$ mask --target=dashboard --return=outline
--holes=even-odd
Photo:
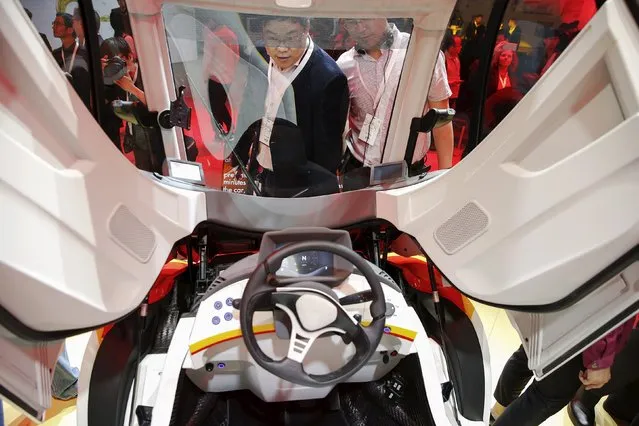
[[[242,297],[247,278],[235,281],[229,280],[200,303],[190,338],[189,351],[185,365],[187,376],[202,390],[208,392],[224,392],[248,389],[265,401],[274,402],[324,398],[334,387],[310,388],[285,381],[265,370],[255,363],[245,347],[239,324],[239,313],[233,302]],[[406,304],[402,294],[397,289],[380,279],[383,284],[386,303],[386,325],[382,339],[375,353],[363,367],[346,381],[351,382],[366,382],[378,380],[389,372],[407,355],[414,352],[413,342],[417,334],[424,331],[414,310]],[[344,365],[354,354],[354,345],[344,343],[341,336],[325,334],[314,342],[303,364],[306,372],[310,374],[324,374],[337,369]],[[271,312],[256,312],[253,319],[253,329],[262,350],[274,360],[283,359],[287,354],[289,342],[278,329],[285,325]],[[353,273],[332,289],[339,298],[350,297],[345,299],[344,308],[351,316],[359,315],[364,326],[371,321],[369,310],[370,301],[365,297],[351,297],[363,294],[370,288],[365,278],[357,273]],[[313,253],[300,253],[289,263],[281,265],[285,273],[308,274],[328,267],[328,259]]]

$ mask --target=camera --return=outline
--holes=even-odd
[[[116,81],[120,79],[126,75],[127,71],[127,65],[125,60],[117,56],[108,59],[108,60],[106,65],[103,70],[103,77],[105,85],[114,85]]]

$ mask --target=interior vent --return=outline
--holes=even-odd
[[[120,204],[113,213],[108,222],[108,230],[112,239],[142,263],[148,262],[151,257],[156,246],[156,241],[154,232],[140,221],[129,209],[126,205]]]
[[[476,202],[472,201],[467,204],[436,229],[434,235],[435,239],[441,248],[448,254],[452,254],[458,251],[475,239],[488,229],[489,221],[489,217],[484,211]]]

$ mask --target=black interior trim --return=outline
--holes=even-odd
[[[639,24],[639,0],[625,0],[626,4],[634,18],[638,26]]]
[[[483,355],[477,332],[468,316],[451,301],[443,297],[439,300],[444,309],[445,319],[444,330],[445,336],[442,337],[438,324],[434,302],[430,293],[415,292],[418,303],[414,306],[429,336],[440,342],[442,338],[446,341],[445,354],[455,391],[455,397],[459,411],[464,418],[473,421],[482,421],[484,412],[485,382]]]
[[[630,316],[639,312],[639,301],[638,301],[618,314],[612,319],[592,333],[578,344],[561,356],[549,364],[543,371],[543,372],[552,370],[575,355],[584,351],[590,343],[605,335],[621,322]]]
[[[475,98],[471,117],[467,144],[462,157],[467,156],[481,141],[481,131],[483,119],[484,106],[493,51],[508,4],[510,0],[496,0],[491,11],[486,29],[485,36],[480,55],[480,59],[478,71],[478,76],[480,84]]]
[[[95,20],[95,11],[91,0],[79,0],[79,9],[85,30],[86,44],[90,60],[88,64],[92,88],[91,93],[91,111],[97,122],[101,124],[101,107],[104,103],[104,85],[101,64],[99,55],[98,30]]]
[[[33,329],[23,323],[1,305],[0,307],[0,324],[8,330],[12,334],[21,339],[29,341],[36,341],[47,342],[65,339],[69,337],[97,329],[113,323],[121,321],[131,315],[130,313],[106,323],[84,328],[67,330],[43,331]]]

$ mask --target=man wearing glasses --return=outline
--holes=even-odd
[[[63,71],[77,93],[88,108],[90,108],[91,97],[90,92],[90,78],[88,64],[88,57],[85,48],[79,44],[74,28],[73,18],[70,14],[64,13],[57,13],[52,25],[53,36],[61,40],[62,47],[54,49],[52,53],[57,63]]]
[[[342,54],[337,62],[347,77],[350,91],[349,132],[347,139],[348,148],[340,167],[341,172],[347,174],[352,171],[380,164],[383,159],[387,134],[395,97],[410,36],[408,33],[401,32],[384,18],[372,19],[344,19],[344,26],[356,43],[354,47]],[[427,108],[448,108],[448,100],[452,93],[448,84],[443,54],[439,53],[428,95]],[[433,131],[436,145],[440,169],[452,167],[453,140],[452,125],[448,124]],[[429,135],[420,133],[412,164],[408,165],[413,175],[425,170],[424,160],[430,144]]]
[[[314,43],[309,33],[309,22],[308,18],[267,16],[263,20],[263,38],[269,59],[267,75],[268,85],[263,117],[260,124],[259,141],[252,155],[259,166],[264,195],[284,197],[320,195],[337,191],[336,170],[342,154],[342,137],[348,110],[348,87],[346,78],[333,59]]]

